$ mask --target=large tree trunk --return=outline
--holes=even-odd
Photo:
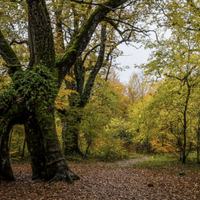
[[[102,25],[101,34],[101,38],[100,49],[95,66],[90,66],[92,70],[91,71],[89,77],[86,82],[85,75],[86,77],[86,69],[85,69],[83,60],[81,58],[77,59],[73,69],[74,69],[74,73],[76,81],[72,83],[69,83],[69,82],[65,80],[66,87],[67,89],[76,90],[77,93],[73,93],[68,96],[70,108],[67,115],[67,124],[63,119],[63,124],[64,124],[62,132],[64,143],[63,147],[65,155],[79,155],[83,156],[83,153],[80,151],[78,139],[79,139],[80,126],[82,117],[82,113],[81,112],[86,105],[89,100],[91,93],[95,80],[96,77],[103,64],[105,52],[106,30],[106,25]],[[71,73],[70,76],[73,77],[73,73]],[[64,110],[63,113],[65,113]]]
[[[31,113],[30,113],[24,109],[18,108],[17,106],[12,106],[1,119],[0,130],[0,179],[5,180],[15,180],[10,164],[9,157],[9,150],[8,146],[9,134],[10,130],[14,124],[21,123],[25,123],[25,129],[28,148],[30,154],[33,178],[34,179],[40,178],[49,181],[58,181],[63,180],[73,184],[73,180],[78,180],[80,177],[73,173],[68,166],[62,154],[56,131],[55,124],[54,116],[52,110],[48,112],[43,109],[44,104],[40,103],[32,108],[35,110]],[[22,112],[18,113],[20,109]]]
[[[79,177],[72,172],[68,166],[62,154],[59,142],[56,131],[54,115],[52,110],[48,112],[42,109],[44,105],[39,104],[35,107],[34,116],[26,124],[26,133],[28,137],[31,136],[28,142],[29,151],[31,156],[31,160],[32,168],[34,169],[33,174],[33,178],[43,178],[49,181],[58,181],[63,180],[73,184],[73,180],[79,179]]]
[[[25,129],[27,144],[28,150],[29,152],[32,169],[32,179],[36,179],[40,178],[44,179],[45,178],[44,175],[45,171],[46,161],[43,144],[43,141],[41,136],[41,132],[39,130],[39,126],[38,128],[37,123],[35,117],[32,115],[27,121],[25,124]]]

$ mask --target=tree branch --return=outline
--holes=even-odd
[[[91,91],[94,84],[94,80],[95,80],[97,74],[103,65],[104,57],[105,53],[105,49],[106,33],[106,25],[103,25],[101,31],[101,41],[99,55],[95,65],[91,72],[86,84],[85,89],[83,93],[81,101],[82,101],[82,102],[84,106],[87,102],[90,96]]]
[[[9,68],[9,69],[8,73],[11,78],[12,78],[14,73],[20,68],[21,68],[21,65],[19,60],[17,56],[11,47],[5,39],[0,29],[0,54],[6,63],[8,68]]]
[[[10,43],[10,46],[15,43],[20,44],[24,44],[24,43],[28,45],[28,41],[24,40],[20,41],[18,41],[14,38],[13,38]]]
[[[101,3],[100,3],[86,2],[82,0],[81,1],[77,0],[71,0],[71,2],[75,2],[81,4],[93,5],[98,6],[102,6],[111,10],[115,10],[117,8],[114,9],[111,7],[105,5]]]
[[[75,39],[73,43],[71,42],[70,41],[70,45],[65,53],[61,59],[56,64],[60,71],[61,80],[63,80],[65,76],[69,70],[73,65],[78,57],[80,56],[87,46],[97,26],[100,22],[104,20],[105,16],[110,12],[110,8],[106,8],[109,7],[116,8],[124,3],[128,1],[129,0],[118,0],[112,1],[114,0],[107,0],[104,5],[108,7],[99,6],[97,7],[88,19],[81,28]]]

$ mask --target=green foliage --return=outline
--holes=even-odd
[[[102,138],[99,141],[98,148],[90,152],[90,156],[97,159],[101,161],[105,161],[106,162],[120,160],[129,158],[129,155],[127,151],[123,146],[123,144],[121,140],[120,139],[112,138],[112,136],[107,135],[106,137]]]
[[[25,140],[25,133],[24,126],[20,125],[15,125],[11,130],[10,134],[9,143],[9,150],[10,156],[12,160],[20,160],[18,159],[28,157],[28,150],[26,144],[24,144]]]
[[[118,82],[112,81],[106,82],[99,78],[96,82],[91,98],[89,102],[86,106],[83,111],[81,127],[80,136],[80,144],[82,151],[87,157],[92,158],[98,159],[102,161],[112,161],[127,158],[128,156],[127,149],[125,149],[124,143],[130,140],[132,136],[128,131],[127,122],[122,116],[126,113],[127,100],[126,96],[121,94],[124,88],[122,84]]]
[[[123,142],[127,142],[132,140],[133,136],[132,132],[129,129],[129,124],[128,119],[122,118],[123,117],[115,118],[113,117],[110,122],[106,128],[106,130],[109,134],[113,135],[113,137],[121,139]]]
[[[10,106],[8,105],[14,103],[13,95],[14,96],[16,97],[18,93],[17,92],[15,89],[13,84],[10,84],[8,87],[2,90],[0,90],[0,96],[1,94],[0,103],[0,109],[4,108],[8,108]]]
[[[152,50],[148,63],[140,66],[139,67],[144,69],[146,74],[155,75],[155,77],[164,79],[155,93],[151,101],[145,101],[143,105],[137,106],[138,109],[133,108],[132,119],[136,118],[136,113],[140,114],[132,126],[135,130],[139,130],[139,136],[149,134],[152,147],[155,152],[160,152],[179,151],[182,156],[182,160],[184,163],[186,158],[193,149],[198,149],[198,134],[194,130],[199,128],[198,122],[199,104],[199,73],[200,69],[199,60],[199,10],[197,1],[185,1],[177,0],[175,1],[160,1],[156,1],[152,4],[157,11],[162,10],[163,16],[155,14],[152,20],[149,24],[153,21],[157,23],[158,31],[156,40],[152,42],[148,40],[145,45]],[[170,35],[164,36],[167,30]],[[145,110],[140,107],[145,105]],[[160,24],[165,24],[164,26],[160,26]]]
[[[194,114],[192,119],[191,115],[194,110],[194,104],[190,100],[187,105],[185,102],[187,97],[187,90],[186,85],[181,87],[178,80],[174,79],[165,79],[165,81],[161,82],[154,94],[150,96],[142,101],[134,104],[130,110],[130,114],[129,116],[131,121],[130,128],[136,135],[135,140],[141,142],[148,138],[151,145],[151,151],[159,153],[164,152],[183,151],[184,137],[184,123],[186,119],[187,123],[187,132],[187,140],[185,143],[185,151],[191,151],[190,147],[191,141],[194,145],[196,143],[195,139],[195,135],[192,129],[193,123],[197,120]],[[187,112],[184,112],[186,105],[187,107]],[[184,117],[186,113],[187,118]]]
[[[33,67],[33,69],[28,69],[25,71],[17,71],[14,75],[14,79],[15,87],[13,83],[11,83],[6,89],[2,90],[1,91],[2,99],[1,97],[0,104],[0,108],[2,107],[9,106],[9,103],[13,103],[15,99],[17,102],[24,101],[28,109],[30,109],[30,105],[35,103],[41,101],[44,103],[44,109],[48,109],[48,107],[53,107],[54,103],[57,93],[58,88],[57,81],[53,74],[49,69],[42,65],[38,65]],[[14,97],[13,102],[11,102],[11,97]]]

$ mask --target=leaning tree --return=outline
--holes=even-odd
[[[70,93],[63,95],[68,97],[68,107],[62,106],[62,103],[58,101],[59,103],[57,107],[59,112],[61,113],[62,125],[63,153],[68,156],[73,155],[84,155],[79,148],[79,141],[80,125],[82,120],[85,107],[89,101],[97,75],[102,73],[102,71],[106,72],[105,80],[107,80],[111,66],[116,66],[115,58],[120,55],[120,51],[118,50],[118,46],[123,43],[130,44],[131,41],[138,42],[146,33],[145,28],[141,23],[143,14],[141,11],[142,1],[130,1],[130,6],[124,7],[126,9],[118,9],[113,12],[111,12],[104,18],[104,22],[98,27],[93,35],[93,37],[85,50],[72,67],[69,75],[74,78],[66,78],[65,83],[66,89],[70,89]],[[76,6],[72,5],[70,8],[66,8],[64,1],[61,1],[58,7],[54,4],[53,8],[55,11],[57,20],[55,24],[56,28],[57,42],[58,49],[61,53],[65,48],[65,43],[70,37],[74,37],[74,33],[78,32],[84,20],[88,18],[92,12],[96,4],[92,1],[88,2],[84,1],[74,1],[77,2]],[[70,23],[65,19],[66,11],[70,18]],[[63,35],[66,31],[68,34],[68,39]],[[143,6],[147,3],[146,1],[143,1]],[[131,9],[135,10],[133,15],[133,13]],[[137,5],[139,9],[136,9]]]
[[[4,61],[8,71],[11,81],[8,88],[0,91],[0,179],[5,180],[14,180],[14,178],[9,159],[9,150],[8,145],[9,133],[14,124],[24,124],[28,150],[30,154],[33,177],[34,179],[39,178],[49,181],[58,181],[63,180],[73,184],[73,180],[80,179],[77,175],[70,170],[62,154],[55,127],[54,112],[54,103],[60,87],[66,75],[87,46],[97,26],[106,16],[109,12],[135,1],[121,0],[108,0],[98,4],[96,8],[75,35],[69,42],[62,56],[55,56],[54,43],[55,42],[49,13],[45,0],[26,0],[28,16],[28,43],[30,55],[28,61],[28,65],[22,65],[18,55],[13,49],[4,35],[2,30],[0,30],[0,54]],[[19,3],[24,1],[11,1],[14,3]]]

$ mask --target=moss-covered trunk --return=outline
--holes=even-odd
[[[19,106],[15,104],[10,104],[9,107],[1,110],[0,119],[0,180],[15,180],[10,164],[9,153],[8,140],[9,142],[9,134],[11,129],[13,125],[17,123],[21,123],[22,121],[26,116],[26,111],[22,109],[20,105]],[[22,112],[18,111],[21,110]],[[23,112],[23,116],[22,114]]]
[[[1,123],[0,128],[0,180],[15,180],[13,174],[10,164],[9,158],[9,154],[8,141],[9,137],[10,127],[9,123]]]
[[[35,117],[32,115],[27,121],[25,124],[25,129],[27,145],[30,157],[31,164],[32,170],[32,179],[36,179],[40,178],[44,179],[46,177],[44,177],[46,161],[44,150],[42,136],[41,138],[41,133],[39,130],[39,126],[38,128],[37,123]]]
[[[44,105],[40,103],[35,106],[33,118],[26,123],[26,132],[27,136],[31,136],[31,140],[29,140],[28,145],[29,150],[31,157],[34,178],[38,177],[50,181],[56,181],[63,180],[72,183],[76,179],[80,178],[72,172],[68,166],[62,154],[60,144],[57,136],[54,115],[53,110],[47,111],[43,109]]]
[[[90,72],[89,77],[86,81],[85,75],[86,77],[86,70],[84,64],[84,62],[82,58],[77,59],[77,60],[73,68],[75,72],[69,75],[73,76],[73,74],[74,74],[76,82],[70,83],[65,80],[66,88],[72,90],[76,90],[76,93],[71,93],[68,97],[70,108],[68,112],[66,122],[63,119],[63,133],[62,133],[64,141],[64,146],[63,144],[65,155],[79,155],[83,156],[83,153],[80,151],[79,146],[78,137],[79,139],[80,126],[83,113],[81,113],[81,112],[88,102],[91,94],[92,89],[94,85],[95,79],[98,73],[103,65],[105,51],[106,31],[106,25],[102,25],[101,34],[101,39],[99,55],[98,56],[96,62],[94,66],[90,66],[92,70]]]
[[[14,124],[23,123],[25,126],[26,137],[28,149],[29,150],[32,169],[32,175],[33,179],[40,178],[49,181],[58,181],[62,180],[71,183],[75,180],[79,179],[79,177],[71,171],[66,162],[62,154],[61,149],[57,135],[55,125],[55,121],[54,117],[53,110],[49,111],[45,110],[43,103],[39,103],[30,107],[34,110],[30,112],[23,106],[19,107],[14,105],[8,110],[4,114],[0,119],[0,180],[15,180],[10,164],[8,143],[9,137],[9,133],[11,129]]]

